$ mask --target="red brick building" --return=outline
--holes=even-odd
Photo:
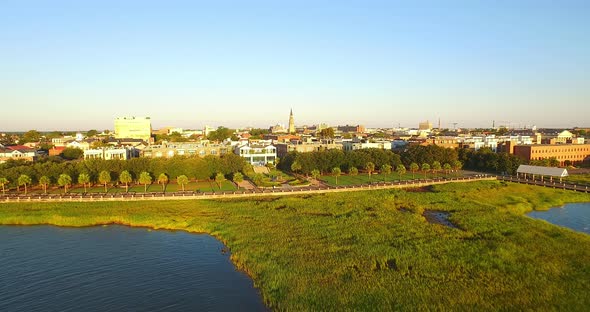
[[[536,160],[549,159],[554,158],[558,160],[562,166],[565,165],[565,161],[569,160],[573,164],[577,164],[590,161],[590,144],[556,144],[552,145],[542,144],[535,144],[533,145],[520,145],[514,146],[514,154],[522,159],[527,161]]]

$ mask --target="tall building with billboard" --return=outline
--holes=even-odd
[[[115,138],[122,138],[141,139],[147,142],[150,141],[152,129],[151,125],[151,121],[150,117],[119,117],[115,119]]]

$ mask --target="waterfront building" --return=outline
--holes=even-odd
[[[260,166],[268,164],[275,164],[277,156],[277,151],[275,146],[268,144],[260,144],[250,143],[245,145],[237,146],[234,151],[238,155],[246,159],[247,162],[253,165],[258,165]]]
[[[140,139],[150,143],[151,137],[152,130],[150,117],[120,117],[115,119],[115,138],[123,138]]]

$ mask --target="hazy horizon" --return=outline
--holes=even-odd
[[[214,3],[197,1],[51,1],[10,1],[0,5],[0,101],[2,108],[0,131],[113,129],[113,118],[121,116],[151,116],[154,129],[169,126],[195,129],[206,125],[215,126],[267,128],[276,124],[287,124],[289,109],[293,109],[297,126],[324,123],[331,125],[361,124],[367,127],[417,127],[419,121],[429,120],[436,126],[440,117],[442,127],[489,127],[493,124],[550,128],[590,127],[590,41],[586,39],[590,24],[590,1],[527,1],[492,3],[421,1],[417,2],[381,1],[308,1],[286,2],[263,1]]]

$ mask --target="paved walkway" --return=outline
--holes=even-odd
[[[127,193],[111,194],[82,194],[60,195],[56,194],[40,195],[14,195],[0,196],[0,202],[80,202],[105,201],[132,201],[155,200],[184,200],[207,199],[242,198],[268,196],[281,196],[343,192],[390,189],[409,188],[414,188],[441,184],[492,180],[496,180],[497,176],[482,175],[474,177],[464,177],[448,179],[439,179],[417,180],[385,183],[385,182],[371,184],[348,186],[330,186],[324,185],[301,187],[289,189],[259,189],[239,191],[213,192],[187,192],[165,193],[160,192],[131,194]]]

